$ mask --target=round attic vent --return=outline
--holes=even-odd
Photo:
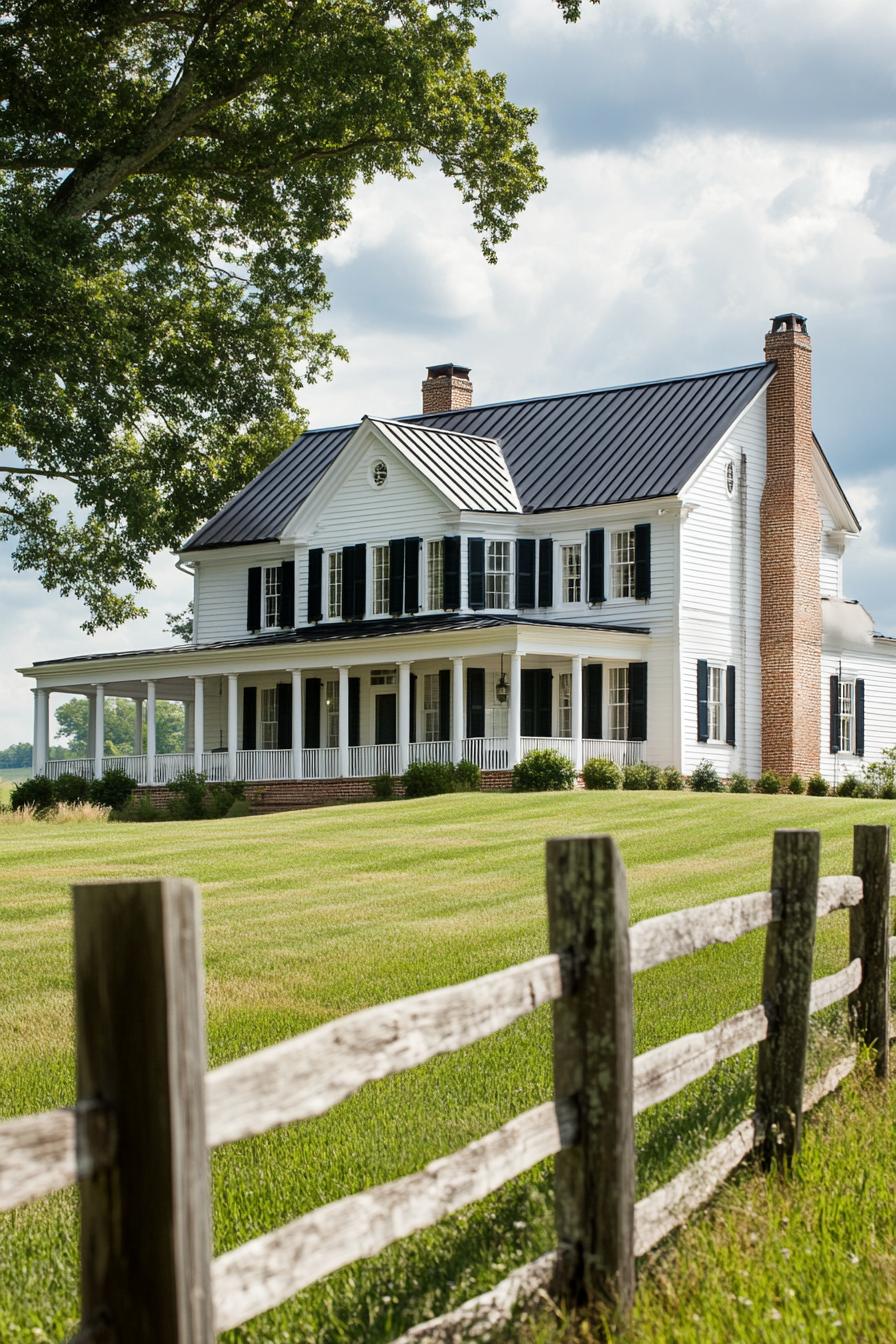
[[[371,479],[373,484],[376,488],[380,488],[385,484],[388,474],[387,464],[381,459],[377,459],[373,464],[371,470]]]

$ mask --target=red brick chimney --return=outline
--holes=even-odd
[[[470,368],[449,363],[428,367],[426,379],[422,382],[422,409],[424,414],[441,412],[468,407],[472,404],[472,384],[469,378]]]
[[[807,777],[819,769],[821,722],[821,638],[820,555],[821,521],[812,468],[811,342],[804,317],[791,313],[775,317],[765,340],[765,359],[776,362],[777,372],[767,390],[767,453],[766,478],[760,509],[761,544],[762,766],[786,777],[795,772]]]

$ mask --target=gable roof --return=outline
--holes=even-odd
[[[521,506],[500,445],[496,439],[466,434],[425,424],[370,419],[370,423],[459,509],[477,511],[521,512]]]
[[[765,361],[729,370],[605,389],[511,401],[375,423],[412,432],[414,427],[497,441],[524,513],[572,508],[675,495],[777,370],[774,363]],[[307,431],[190,538],[184,551],[276,540],[294,513],[358,429],[355,425]],[[416,439],[414,451],[432,453],[437,440],[428,436],[425,447]]]

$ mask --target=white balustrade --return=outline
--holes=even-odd
[[[144,755],[115,756],[106,755],[103,760],[104,772],[114,769],[122,771],[137,783],[142,784],[145,780],[145,773],[146,759]]]
[[[437,741],[419,742],[411,743],[409,747],[409,758],[411,763],[424,762],[449,763],[451,759],[451,741]]]
[[[591,757],[609,759],[621,767],[631,764],[636,764],[643,760],[645,743],[639,740],[635,741],[596,739],[584,739],[583,744],[583,759],[586,763]]]
[[[226,749],[222,751],[203,751],[201,759],[201,771],[210,782],[226,782],[230,778],[228,753]]]
[[[55,779],[64,774],[73,774],[88,780],[92,780],[94,776],[94,762],[92,758],[64,758],[62,759],[51,759],[46,762],[42,773],[48,778]]]
[[[462,742],[461,759],[471,760],[483,770],[505,770],[509,768],[509,757],[508,740],[504,738],[465,738]]]
[[[309,779],[331,779],[339,777],[339,755],[338,748],[331,748],[310,748],[303,749],[303,777]]]
[[[277,780],[290,779],[292,771],[292,754],[290,749],[268,749],[264,750],[239,750],[236,754],[236,777],[243,781]]]
[[[350,746],[348,750],[349,762],[349,778],[367,778],[386,773],[396,775],[400,772],[398,744],[376,744],[378,745]]]
[[[573,739],[560,737],[522,737],[521,742],[521,755],[533,750],[550,750],[555,751],[569,760],[574,762],[575,752],[575,745]]]
[[[192,753],[168,753],[155,756],[155,774],[154,783],[164,785],[169,783],[184,772],[193,769],[194,761]]]

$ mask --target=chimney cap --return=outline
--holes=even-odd
[[[784,331],[797,331],[808,336],[807,321],[805,316],[792,312],[774,316],[771,320],[771,335]]]
[[[469,378],[470,371],[469,367],[450,362],[427,367],[427,377],[432,378],[455,377],[466,379]]]

